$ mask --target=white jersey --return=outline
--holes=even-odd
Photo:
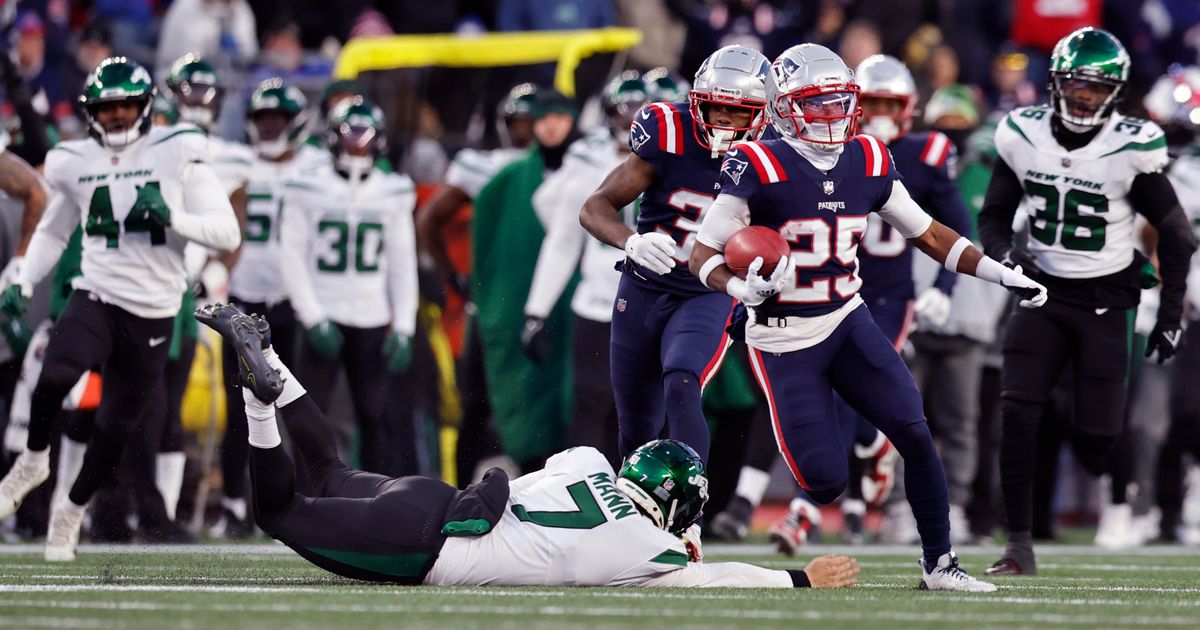
[[[547,218],[546,235],[542,243],[525,309],[527,315],[543,318],[547,317],[579,265],[581,278],[572,298],[572,309],[579,317],[598,322],[611,322],[613,304],[622,274],[615,269],[615,264],[624,259],[625,253],[590,236],[579,222],[579,213],[584,201],[625,157],[619,150],[618,144],[607,129],[603,129],[573,143],[566,154],[562,166],[545,180],[534,194],[532,202],[538,216]],[[636,201],[620,211],[625,224],[636,230]]]
[[[1192,152],[1177,157],[1168,172],[1168,176],[1193,229],[1194,237],[1200,241],[1200,147],[1192,147]],[[1191,308],[1191,319],[1200,321],[1200,250],[1192,255],[1187,285],[1186,299]]]
[[[445,177],[445,183],[461,190],[474,200],[485,185],[502,169],[526,153],[525,149],[502,148],[489,151],[470,149],[464,149],[458,152],[447,171]]]
[[[246,222],[242,245],[237,262],[231,272],[229,283],[230,294],[245,302],[262,302],[272,305],[286,300],[287,292],[281,272],[279,257],[279,225],[284,183],[294,174],[316,166],[330,158],[328,152],[306,144],[300,146],[292,158],[285,162],[270,161],[255,156],[250,168],[251,176],[246,183]]]
[[[76,225],[84,223],[81,274],[72,285],[142,318],[165,318],[177,315],[186,286],[183,251],[188,240],[219,249],[234,249],[238,243],[237,221],[212,169],[207,164],[207,139],[196,126],[182,125],[151,128],[144,137],[120,151],[109,150],[90,138],[62,142],[47,154],[44,176],[57,191],[40,222],[21,274],[23,280],[34,284],[50,272]],[[157,189],[171,212],[171,227],[162,227],[145,211],[133,212],[141,189]]]
[[[1049,275],[1065,278],[1094,278],[1118,272],[1132,264],[1135,244],[1134,211],[1127,198],[1134,176],[1163,170],[1168,162],[1165,138],[1162,130],[1155,123],[1114,113],[1090,142],[1079,149],[1068,151],[1060,146],[1051,131],[1052,109],[1043,106],[1014,109],[996,128],[996,146],[999,154],[1022,182],[1030,225],[1028,247],[1037,257],[1039,267]]]
[[[416,200],[414,185],[407,176],[374,170],[354,187],[327,162],[302,171],[285,183],[280,234],[281,265],[289,297],[300,322],[307,328],[327,320],[353,327],[367,328],[391,325],[394,331],[410,337],[414,332],[417,303],[417,274],[413,212]]]
[[[217,136],[209,135],[208,140],[209,161],[224,189],[227,197],[247,183],[252,174],[256,157],[252,149],[246,145],[226,140]]]

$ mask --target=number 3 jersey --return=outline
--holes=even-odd
[[[327,161],[303,171],[285,184],[280,239],[282,272],[296,316],[307,329],[326,320],[353,327],[370,328],[389,325],[398,332],[410,336],[415,329],[417,298],[416,258],[413,216],[415,193],[412,181],[406,176],[372,169],[367,177],[354,186]]]
[[[1022,206],[1028,214],[1029,230],[1028,247],[1036,255],[1038,266],[1050,276],[1068,279],[1098,278],[1119,272],[1130,266],[1134,258],[1134,210],[1127,199],[1134,178],[1139,174],[1162,171],[1168,164],[1165,136],[1156,123],[1114,113],[1089,143],[1073,151],[1066,150],[1056,141],[1051,129],[1052,110],[1046,106],[1015,109],[997,127],[995,139],[999,155],[1020,180],[1025,196]]]

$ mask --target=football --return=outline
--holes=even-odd
[[[786,240],[775,230],[762,226],[749,226],[738,231],[727,242],[723,253],[726,264],[737,277],[745,279],[749,265],[758,257],[763,257],[763,266],[758,273],[765,278],[769,277],[774,271],[781,257],[790,255],[790,248]]]

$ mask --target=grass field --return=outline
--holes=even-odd
[[[39,546],[0,546],[0,628],[255,628],[344,628],[352,630],[405,627],[466,629],[596,627],[760,628],[804,625],[811,628],[927,628],[945,621],[962,628],[1200,628],[1200,550],[1154,546],[1134,553],[1107,554],[1085,546],[1045,546],[1040,553],[1042,576],[999,581],[1002,590],[988,596],[917,591],[916,547],[820,547],[822,551],[851,552],[861,560],[860,586],[839,591],[486,588],[411,588],[373,585],[332,577],[278,545],[172,548],[82,546],[79,561],[67,565],[43,563]],[[799,568],[802,562],[786,560],[760,545],[708,546],[706,560],[740,560],[773,567]],[[995,557],[996,549],[964,548],[959,551],[967,569],[977,572]]]

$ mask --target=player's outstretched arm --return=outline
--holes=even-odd
[[[814,559],[802,570],[774,570],[737,562],[707,563],[689,563],[680,569],[638,579],[628,585],[659,587],[712,588],[839,588],[855,585],[859,570],[855,560],[849,557],[828,555]]]
[[[1014,250],[1013,220],[1024,194],[1019,178],[1000,156],[995,164],[978,220],[977,230],[985,253],[994,259],[1022,266],[1028,270],[1036,271],[1033,255],[1025,249]]]
[[[191,241],[222,251],[233,251],[241,244],[241,227],[231,205],[229,198],[224,194],[225,189],[209,165],[201,161],[193,161],[185,165],[183,172],[184,212],[169,212],[167,225],[178,234]]]
[[[653,183],[655,175],[654,166],[632,153],[627,159],[610,172],[597,190],[590,195],[584,203],[579,215],[579,222],[592,236],[611,246],[628,251],[627,241],[636,233],[620,219],[619,211],[633,201]]]
[[[24,256],[34,232],[46,208],[47,200],[47,192],[35,170],[24,160],[10,152],[0,153],[0,189],[10,197],[23,203],[20,240],[15,251],[15,256]]]

